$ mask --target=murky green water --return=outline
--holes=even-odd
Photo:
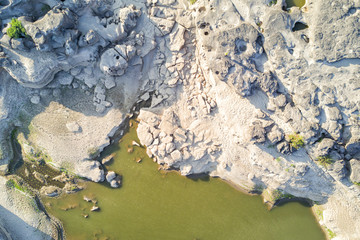
[[[22,177],[25,182],[31,187],[38,190],[43,186],[46,185],[53,185],[62,188],[64,187],[64,183],[52,180],[55,177],[61,174],[60,172],[54,169],[46,164],[40,165],[36,163],[32,163],[25,161],[21,164],[21,166],[16,170],[16,174],[21,177]],[[44,184],[35,178],[33,174],[34,170],[35,171],[46,177],[46,183],[48,184]]]
[[[133,139],[137,139],[134,125],[120,143],[112,149],[117,154],[109,169],[123,174],[123,186],[119,189],[112,189],[106,184],[89,183],[87,189],[76,194],[70,195],[57,199],[44,199],[45,204],[50,212],[63,222],[66,233],[68,239],[111,239],[140,240],[144,239],[169,240],[192,240],[196,239],[209,240],[253,240],[297,240],[323,240],[325,236],[316,222],[309,208],[295,202],[286,204],[269,212],[264,206],[260,197],[245,195],[219,179],[192,180],[181,176],[175,172],[162,172],[157,170],[158,166],[147,157],[143,148],[134,147],[134,153],[128,154],[127,149]],[[93,204],[83,200],[83,195],[98,200],[97,205],[102,209],[98,212],[89,212]],[[143,159],[141,163],[135,162],[139,157]],[[88,214],[88,218],[83,217]]]
[[[288,8],[290,8],[295,6],[300,8],[304,6],[306,2],[306,0],[286,0],[287,9]]]

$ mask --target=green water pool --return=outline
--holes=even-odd
[[[287,9],[288,8],[290,8],[296,6],[294,7],[298,7],[300,8],[304,6],[306,2],[306,0],[286,0]]]
[[[123,175],[123,186],[119,189],[111,189],[108,184],[87,183],[87,188],[81,192],[55,199],[45,198],[43,200],[49,212],[63,222],[67,240],[98,239],[153,240],[195,240],[253,240],[276,240],[325,240],[325,236],[308,207],[296,202],[292,202],[268,211],[259,196],[250,196],[240,192],[219,179],[209,178],[195,180],[184,177],[175,172],[168,172],[158,171],[158,165],[147,157],[144,149],[135,146],[133,152],[129,154],[127,150],[133,140],[138,141],[136,134],[136,124],[134,124],[119,144],[107,149],[108,153],[115,152],[116,156],[107,168]],[[93,204],[83,200],[84,195],[95,200],[100,208],[100,212],[89,212]],[[139,158],[143,159],[140,164],[135,161]],[[88,214],[88,218],[83,217]]]

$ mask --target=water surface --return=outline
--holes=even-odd
[[[50,212],[63,222],[67,239],[111,239],[140,240],[144,239],[169,240],[192,240],[196,239],[207,240],[290,240],[325,240],[325,236],[318,225],[309,208],[295,202],[289,203],[270,211],[266,209],[259,196],[250,196],[240,192],[219,179],[209,178],[193,180],[182,176],[175,172],[166,172],[158,171],[158,165],[148,158],[143,148],[135,147],[130,155],[127,150],[133,140],[138,141],[134,124],[129,133],[125,135],[120,143],[107,151],[115,151],[117,155],[114,160],[108,168],[123,175],[123,186],[119,189],[112,189],[106,184],[88,183],[85,191],[55,199],[44,198],[45,205]],[[93,204],[83,200],[83,195],[97,200],[97,205],[102,209],[98,212],[89,212]],[[141,163],[135,162],[139,158],[143,159]],[[83,217],[89,215],[88,219]]]
[[[300,8],[304,6],[306,2],[306,0],[286,0],[287,9],[288,8],[290,8],[296,6],[294,7],[298,7]]]

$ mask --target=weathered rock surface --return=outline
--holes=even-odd
[[[6,178],[0,176],[0,236],[11,236],[9,237],[2,238],[6,240],[25,239],[27,238],[32,239],[44,239],[48,240],[53,239],[58,239],[56,228],[58,226],[41,210],[37,206],[34,199],[14,189],[6,187]],[[5,231],[9,234],[4,234],[3,228]]]
[[[85,161],[80,165],[78,165],[76,171],[80,176],[85,177],[95,182],[100,182],[104,181],[105,177],[104,174],[104,170],[99,166],[101,166],[99,162],[95,161]]]
[[[337,234],[337,239],[356,239],[360,234],[360,189],[348,181],[358,182],[358,167],[360,147],[359,90],[360,37],[357,33],[360,2],[347,0],[343,1],[310,0],[300,9],[296,7],[286,12],[286,1],[278,1],[273,7],[261,0],[246,0],[198,1],[191,5],[187,0],[169,1],[165,0],[132,2],[90,0],[86,1],[65,1],[58,4],[48,0],[51,10],[45,14],[34,13],[33,9],[43,3],[33,0],[23,1],[19,0],[0,7],[0,19],[7,24],[13,16],[18,16],[30,37],[21,39],[9,39],[4,25],[0,34],[0,68],[7,70],[0,72],[0,173],[6,173],[8,163],[12,156],[12,148],[7,139],[15,125],[26,137],[26,142],[20,143],[24,150],[43,149],[57,167],[65,167],[79,175],[97,182],[106,178],[100,162],[93,161],[110,142],[120,124],[138,100],[151,101],[149,108],[140,110],[138,132],[141,145],[147,146],[147,151],[159,164],[177,169],[184,175],[206,172],[230,181],[248,190],[259,186],[272,190],[279,189],[284,192],[323,203],[324,218],[321,223]],[[288,136],[295,133],[303,137],[305,147],[296,151]],[[121,177],[109,171],[106,179],[113,188],[121,185]],[[318,166],[316,159],[322,156],[330,157],[333,163],[326,167]],[[300,23],[308,24],[308,28],[299,30],[295,28]]]
[[[351,173],[350,178],[351,181],[356,183],[360,183],[360,160],[354,159],[353,159],[349,161],[351,169]]]

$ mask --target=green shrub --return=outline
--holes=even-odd
[[[283,193],[281,190],[277,189],[278,190],[274,190],[272,193],[272,199],[274,202],[279,200],[282,199],[290,199],[294,198],[294,196],[290,194],[286,193]]]
[[[7,33],[10,38],[23,38],[27,36],[26,33],[25,28],[24,28],[19,20],[15,18],[13,18],[10,23],[10,25],[12,26],[7,29]]]
[[[318,160],[319,164],[325,167],[326,167],[334,162],[332,160],[329,156],[319,156],[321,157],[317,157],[316,160],[317,162]]]
[[[304,146],[305,144],[304,139],[303,141],[303,136],[302,136],[298,134],[291,134],[287,137],[289,137],[291,147],[296,148],[294,149],[298,149]]]
[[[190,2],[190,4],[195,4],[197,0],[189,0]]]
[[[360,182],[354,182],[352,183],[358,186],[360,186]]]

